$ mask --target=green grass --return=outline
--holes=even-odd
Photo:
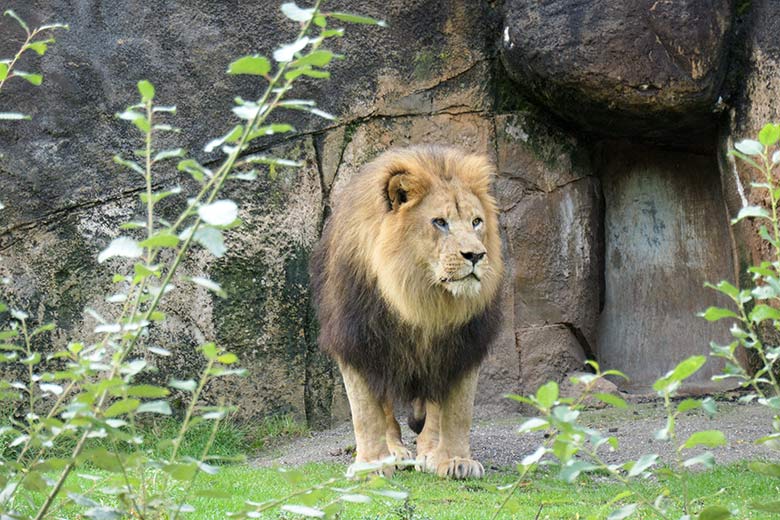
[[[489,519],[504,496],[496,487],[512,483],[517,475],[511,471],[490,473],[484,480],[462,481],[442,480],[427,474],[407,471],[396,473],[391,485],[410,492],[407,504],[389,499],[374,500],[369,504],[345,504],[342,519]],[[204,476],[196,487],[226,491],[232,498],[226,499],[195,498],[189,501],[197,510],[188,519],[223,519],[227,512],[239,510],[246,499],[258,502],[281,497],[342,474],[345,467],[332,464],[310,464],[300,467],[301,480],[295,484],[290,483],[275,469],[235,465],[226,466],[215,476]],[[512,514],[502,514],[501,518],[534,519],[559,519],[580,518],[601,511],[600,518],[605,518],[611,509],[605,505],[623,489],[619,485],[606,482],[600,477],[584,479],[571,486],[551,476],[539,476],[528,481],[517,493],[516,507]],[[756,501],[777,500],[780,495],[780,479],[772,479],[754,474],[744,464],[720,467],[710,472],[691,473],[689,492],[691,497],[701,497],[698,505],[720,504],[739,512],[735,518],[778,518],[766,513],[749,512],[744,505]],[[667,487],[673,500],[682,496],[679,482],[663,480],[659,482],[645,481],[639,487],[643,494],[653,497]],[[655,518],[652,514],[643,511],[631,518]],[[269,518],[277,518],[279,513],[277,509]],[[682,513],[677,510],[675,519]],[[290,503],[302,503],[292,499]]]

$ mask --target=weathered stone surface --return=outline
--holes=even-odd
[[[551,380],[558,382],[564,381],[566,374],[583,368],[586,356],[579,341],[565,325],[550,325],[519,329],[516,333],[516,339],[522,370],[522,382],[524,390],[528,393],[535,391],[538,387]]]
[[[710,339],[726,345],[730,336],[726,322],[712,324],[693,316],[711,305],[727,306],[727,302],[714,291],[704,287],[704,283],[735,278],[728,225],[722,200],[716,161],[711,157],[638,146],[609,144],[604,146],[605,163],[601,169],[606,206],[605,217],[605,307],[601,317],[597,353],[600,364],[606,368],[616,367],[628,375],[630,382],[618,382],[622,390],[646,390],[654,380],[690,355],[707,353]],[[713,359],[688,381],[691,388],[715,388],[709,378],[723,366]]]
[[[34,121],[0,126],[0,174],[4,180],[4,203],[10,208],[0,216],[0,230],[8,224],[35,221],[58,210],[116,197],[141,185],[140,179],[123,173],[111,160],[113,154],[137,148],[137,133],[132,126],[117,121],[113,115],[137,100],[136,82],[143,77],[155,83],[159,102],[180,106],[176,124],[183,129],[178,143],[194,151],[202,162],[212,159],[201,151],[204,143],[230,128],[233,118],[230,112],[233,97],[257,98],[263,81],[225,75],[228,63],[242,54],[258,52],[270,56],[274,47],[294,37],[298,25],[286,19],[279,9],[280,2],[223,3],[206,0],[120,3],[109,1],[22,1],[5,2],[3,8],[12,8],[33,25],[54,20],[70,23],[71,30],[57,33],[57,44],[42,58],[26,56],[20,64],[21,70],[41,70],[46,82],[32,93],[25,81],[10,81],[3,89],[2,109],[9,107],[32,115]],[[331,82],[303,82],[295,95],[316,99],[324,109],[348,120],[378,114],[400,114],[476,110],[490,104],[485,80],[490,21],[486,4],[455,0],[432,10],[427,2],[398,0],[361,2],[332,0],[327,9],[354,11],[386,19],[392,29],[347,24],[348,37],[332,41],[333,50],[349,58],[333,62]],[[284,115],[303,133],[329,127],[330,122],[293,111]],[[0,40],[0,56],[11,56],[16,50],[16,37]],[[17,30],[14,20],[3,16],[0,30],[4,36]]]
[[[668,137],[684,129],[701,129],[702,125],[711,127],[711,113],[717,102],[721,83],[725,73],[728,35],[732,21],[733,3],[729,0],[702,1],[698,0],[662,1],[650,0],[573,2],[566,0],[540,2],[533,0],[509,0],[504,5],[504,28],[501,51],[502,61],[522,90],[561,116],[577,123],[586,129],[613,135],[637,135],[647,137]]]
[[[525,391],[534,391],[546,376],[559,380],[569,371],[581,369],[585,354],[591,356],[595,348],[596,330],[600,306],[602,272],[601,201],[598,183],[592,176],[587,154],[577,140],[543,121],[533,112],[496,116],[498,185],[499,204],[503,212],[501,222],[506,232],[509,264],[514,292],[513,322],[520,359],[521,383]]]

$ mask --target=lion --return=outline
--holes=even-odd
[[[374,462],[393,456],[400,460],[413,458],[411,452],[404,446],[393,408],[395,402],[412,402],[414,411],[408,423],[417,434],[416,469],[452,478],[478,478],[484,475],[483,465],[471,457],[469,438],[479,367],[500,324],[499,290],[503,268],[496,201],[490,193],[494,169],[486,157],[443,146],[417,146],[387,151],[363,167],[337,197],[334,210],[313,253],[311,266],[314,300],[320,325],[319,345],[340,367],[351,410],[356,444],[356,462]]]

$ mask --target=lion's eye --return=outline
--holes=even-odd
[[[448,224],[446,220],[442,218],[436,218],[432,220],[432,224],[436,227],[445,232],[448,228]]]
[[[480,218],[478,217],[474,219],[473,218],[472,224],[474,228],[476,228],[480,226],[483,222],[484,221]]]

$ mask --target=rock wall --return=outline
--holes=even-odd
[[[585,357],[628,372],[633,381],[625,390],[646,391],[651,381],[687,355],[706,352],[708,342],[727,332],[699,321],[693,314],[716,300],[701,287],[704,280],[735,279],[746,262],[762,254],[743,227],[730,236],[727,223],[749,193],[750,174],[724,159],[729,135],[753,134],[764,120],[776,118],[778,101],[772,94],[780,64],[780,47],[771,39],[780,25],[780,9],[769,0],[736,5],[728,0],[593,2],[514,0],[393,0],[360,2],[333,0],[326,7],[360,12],[388,20],[389,29],[351,25],[334,47],[347,58],[333,63],[331,82],[303,83],[299,97],[311,97],[341,118],[335,123],[289,114],[299,132],[286,140],[266,143],[274,153],[300,158],[305,167],[231,188],[230,196],[240,200],[244,226],[229,235],[229,253],[218,261],[197,253],[184,267],[184,273],[209,275],[231,295],[226,301],[183,283],[165,305],[169,320],[150,338],[179,354],[158,364],[162,374],[198,368],[192,348],[212,338],[238,353],[250,374],[246,381],[219,383],[239,401],[244,418],[291,411],[319,427],[349,416],[337,369],[316,350],[317,327],[310,306],[306,262],[335,196],[361,165],[389,147],[411,143],[449,143],[490,155],[498,169],[496,188],[508,267],[503,293],[506,321],[482,374],[478,409],[485,415],[510,406],[502,394],[534,390],[541,382],[581,369]],[[10,6],[31,23],[62,20],[71,24],[48,54],[21,66],[42,70],[46,83],[35,91],[12,81],[0,96],[0,110],[9,106],[32,115],[34,121],[0,125],[0,182],[4,209],[0,214],[0,274],[14,280],[5,298],[60,326],[55,344],[87,334],[94,324],[82,314],[84,306],[105,310],[111,269],[96,264],[96,254],[117,234],[116,225],[137,215],[142,181],[115,167],[110,158],[139,146],[134,130],[113,115],[134,101],[136,80],[151,79],[162,103],[178,105],[179,142],[206,165],[215,159],[202,151],[203,144],[229,127],[231,98],[254,96],[255,83],[223,74],[234,57],[251,52],[270,53],[276,43],[291,39],[295,29],[272,2],[211,2],[207,0],[144,2],[10,0]],[[0,57],[15,50],[13,21],[1,20]],[[159,171],[160,186],[186,183],[175,170]],[[705,373],[694,384],[707,387]]]

